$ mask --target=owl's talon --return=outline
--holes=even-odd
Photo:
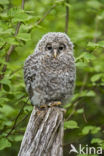
[[[42,105],[38,108],[43,109],[47,108],[47,105]]]
[[[42,111],[47,110],[47,105],[42,105],[37,107],[36,107],[38,111],[37,112],[38,116]]]
[[[48,107],[49,106],[50,107],[56,106],[60,106],[62,104],[61,101],[56,101],[49,103]]]

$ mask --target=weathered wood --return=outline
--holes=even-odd
[[[39,110],[34,108],[32,112],[31,116],[28,123],[26,131],[23,138],[18,156],[63,156],[63,150],[62,146],[63,136],[64,131],[63,130],[63,112],[61,108],[57,107],[52,107],[39,111]]]

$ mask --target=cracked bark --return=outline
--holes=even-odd
[[[29,120],[25,133],[23,138],[18,156],[63,156],[63,150],[62,146],[63,142],[63,132],[64,134],[63,125],[63,112],[61,108],[57,107],[53,107],[45,109],[40,111],[34,107]]]

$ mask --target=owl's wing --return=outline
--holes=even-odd
[[[30,99],[32,98],[33,94],[33,86],[32,86],[34,82],[35,84],[35,79],[38,68],[37,69],[38,64],[38,60],[35,54],[34,54],[30,56],[26,59],[24,66],[24,80],[26,85],[26,89],[29,95]]]

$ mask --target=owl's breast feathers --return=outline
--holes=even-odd
[[[65,92],[65,89],[67,92],[66,88],[70,87],[70,83],[72,83],[73,84],[75,80],[75,68],[74,57],[70,54],[64,54],[63,56],[55,59],[56,58],[48,57],[47,58],[45,57],[42,61],[42,73],[43,71],[45,78],[46,76],[48,81],[47,83],[49,84],[50,88],[54,89],[55,90],[61,90],[63,87]]]
[[[42,61],[44,65],[45,68],[48,69],[52,70],[53,71],[59,72],[61,69],[64,73],[64,71],[71,69],[71,68],[74,64],[74,59],[72,55],[70,54],[71,55],[65,54],[62,56],[57,58],[51,57],[44,57],[44,59]]]

